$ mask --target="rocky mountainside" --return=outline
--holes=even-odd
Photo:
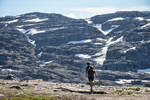
[[[8,16],[0,18],[0,74],[1,72],[0,78],[5,78],[10,74],[17,78],[22,79],[20,80],[38,79],[57,81],[64,82],[86,82],[86,79],[84,73],[87,61],[91,61],[96,70],[100,79],[105,81],[107,85],[115,84],[132,83],[136,83],[138,79],[138,84],[150,80],[149,71],[150,59],[149,55],[150,35],[150,12],[139,12],[133,11],[131,12],[118,12],[110,14],[100,15],[85,19],[74,19],[63,16],[63,15],[51,13],[52,14],[45,13],[41,13],[37,12],[24,14],[17,16]]]
[[[111,14],[96,16],[92,18],[91,19],[93,23],[91,24],[96,24],[96,28],[97,26],[100,30],[104,30],[107,37],[108,37],[107,42],[108,45],[106,45],[108,48],[107,52],[106,59],[103,66],[105,70],[106,69],[122,71],[132,71],[136,72],[139,69],[149,68],[149,64],[148,62],[150,58],[149,57],[149,52],[150,36],[149,31],[150,27],[149,25],[150,17],[150,13],[146,12],[118,12],[114,14]],[[143,59],[143,58],[147,58],[148,59]]]

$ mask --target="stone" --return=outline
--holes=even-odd
[[[9,88],[18,89],[16,90],[21,90],[21,87],[19,86],[12,86]]]

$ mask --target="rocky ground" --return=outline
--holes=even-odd
[[[9,97],[9,100],[17,100],[19,99],[14,99],[10,99],[16,97],[20,98],[29,97],[56,97],[59,99],[53,98],[55,99],[49,99],[48,100],[150,100],[150,88],[146,87],[138,86],[129,86],[131,87],[123,86],[103,86],[95,85],[94,89],[94,93],[91,94],[89,91],[90,89],[88,85],[89,84],[80,84],[62,83],[47,82],[40,80],[21,81],[13,80],[0,80],[0,99],[4,100],[8,100]],[[44,99],[35,99],[36,100],[42,100]],[[27,100],[25,99],[24,99],[22,100]],[[47,100],[47,99],[45,99],[43,100]],[[21,99],[18,100],[21,100]]]

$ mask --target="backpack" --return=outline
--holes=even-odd
[[[94,77],[94,72],[95,74],[94,68],[90,66],[90,68],[89,66],[87,73],[88,71],[88,77]]]

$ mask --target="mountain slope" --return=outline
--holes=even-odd
[[[149,68],[149,52],[150,39],[149,35],[150,25],[150,12],[134,12],[118,12],[110,14],[100,15],[95,16],[91,18],[85,19],[75,19],[69,18],[59,14],[53,14],[41,13],[37,12],[24,14],[17,16],[8,16],[0,18],[0,43],[1,47],[0,52],[0,73],[2,73],[0,77],[3,78],[9,74],[11,74],[23,80],[28,79],[37,79],[50,80],[64,82],[86,82],[86,77],[85,79],[84,73],[87,61],[91,61],[94,65],[98,73],[100,79],[103,80],[113,81],[112,85],[113,84],[117,84],[116,81],[120,79],[132,79],[149,80],[150,78],[148,74],[144,73],[139,73],[141,71]]]
[[[104,20],[103,19],[101,16],[98,16],[91,18],[91,22],[93,20],[93,23],[91,24],[95,25],[96,24],[96,27],[99,28],[98,25],[101,27],[101,30],[108,31],[110,31],[106,34],[105,34],[108,38],[109,41],[111,39],[110,45],[109,45],[105,64],[103,65],[104,69],[114,70],[123,71],[137,71],[138,69],[149,68],[149,64],[147,61],[149,58],[149,52],[148,48],[150,36],[149,35],[149,26],[150,20],[149,12],[116,12],[118,13],[106,15],[104,18],[110,18],[105,21]],[[100,23],[96,22],[95,24],[93,19],[99,20],[99,19],[102,20],[105,22]],[[147,60],[143,60],[143,58],[147,58]]]

